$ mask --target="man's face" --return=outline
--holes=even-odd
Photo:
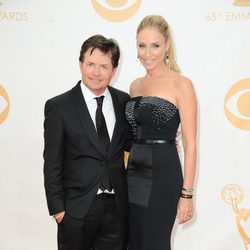
[[[89,48],[85,53],[84,55],[83,62],[79,62],[79,64],[83,82],[89,90],[93,93],[98,96],[101,95],[109,84],[113,76],[115,75],[116,69],[113,68],[111,61],[111,54],[109,53],[105,54],[98,49],[94,49],[94,51],[90,55],[92,48]]]

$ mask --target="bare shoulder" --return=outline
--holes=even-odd
[[[132,98],[138,90],[140,82],[141,82],[142,78],[138,78],[134,80],[133,80],[130,85],[130,91],[129,89],[130,95]]]
[[[177,103],[180,110],[191,110],[193,107],[195,110],[196,104],[196,96],[193,85],[192,81],[188,78],[184,76],[180,76],[176,79],[175,83],[176,89]],[[186,108],[189,107],[188,109]]]
[[[193,85],[192,81],[188,78],[184,76],[179,75],[179,76],[176,77],[175,82],[175,86],[178,90],[178,93],[182,95],[182,94],[193,93],[194,91]]]

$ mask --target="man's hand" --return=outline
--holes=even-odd
[[[65,213],[65,211],[58,213],[54,215],[53,216],[56,221],[58,224],[61,223],[62,219],[63,220]]]

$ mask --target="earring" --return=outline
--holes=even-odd
[[[166,50],[164,58],[164,61],[167,65],[169,62],[169,58],[167,52]]]

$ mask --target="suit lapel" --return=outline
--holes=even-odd
[[[81,81],[79,81],[77,85],[73,88],[74,94],[74,99],[79,117],[80,120],[82,125],[85,130],[87,135],[94,146],[101,152],[104,157],[105,153],[101,146],[95,127],[90,115],[85,101],[80,87]]]
[[[122,112],[124,112],[123,109],[122,109],[117,96],[113,88],[112,87],[108,87],[109,90],[111,95],[114,109],[116,120],[116,121],[113,133],[111,140],[110,146],[108,152],[108,156],[109,158],[112,154],[117,148],[116,148],[118,143],[120,139],[120,135],[122,127],[122,119],[123,115]]]

